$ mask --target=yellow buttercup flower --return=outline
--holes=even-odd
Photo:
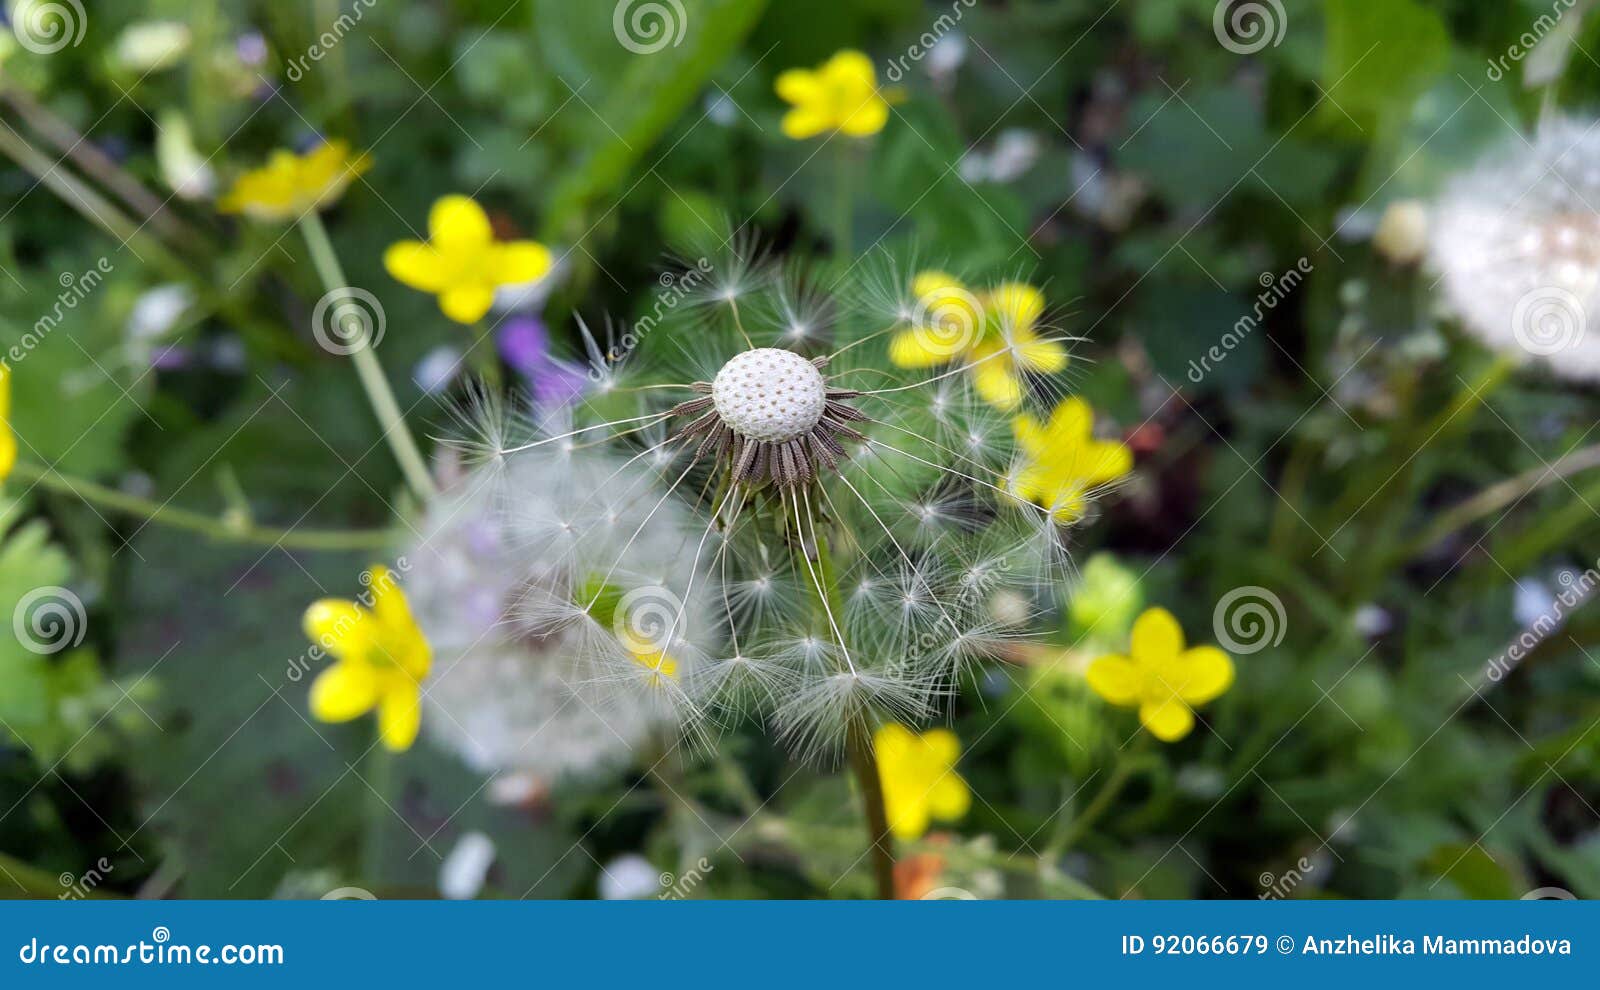
[[[371,157],[365,153],[353,153],[348,141],[331,140],[302,155],[282,149],[273,152],[264,166],[241,175],[218,203],[218,209],[225,213],[240,213],[257,220],[270,221],[294,220],[307,213],[327,207],[340,197],[352,181],[371,167]]]
[[[1056,374],[1066,367],[1069,355],[1061,341],[1040,337],[1038,325],[1045,311],[1045,297],[1036,287],[1020,282],[1004,282],[983,293],[974,293],[952,275],[932,270],[915,276],[911,290],[916,302],[908,320],[910,326],[898,332],[890,341],[889,360],[901,368],[927,368],[958,362],[968,366],[975,392],[986,402],[1008,413],[1020,407],[1024,394],[1025,374]]]
[[[441,311],[454,322],[473,324],[489,312],[497,286],[535,281],[548,273],[552,265],[551,252],[542,244],[526,240],[497,242],[487,215],[475,201],[464,195],[449,195],[436,200],[428,216],[429,242],[403,241],[391,245],[384,254],[384,266],[393,278],[410,287],[437,295]]]
[[[1221,696],[1234,682],[1234,665],[1226,653],[1213,645],[1186,648],[1182,628],[1169,611],[1158,607],[1145,610],[1134,623],[1131,633],[1130,656],[1108,655],[1096,659],[1087,670],[1086,679],[1091,688],[1112,705],[1137,708],[1142,725],[1164,743],[1177,741],[1193,730],[1194,718],[1192,707]]]
[[[653,687],[661,687],[663,678],[676,680],[677,675],[677,662],[663,650],[657,648],[651,644],[641,642],[635,643],[624,637],[621,641],[624,648],[636,663],[652,673],[647,682]]]
[[[936,729],[918,735],[897,722],[879,727],[873,739],[889,826],[895,836],[905,841],[916,840],[927,831],[932,820],[955,821],[967,813],[972,799],[968,784],[954,769],[961,751],[958,738],[950,730]]]
[[[1088,496],[1095,489],[1128,474],[1134,462],[1131,450],[1121,442],[1093,438],[1093,411],[1086,401],[1073,396],[1058,404],[1046,425],[1027,413],[1013,419],[1013,428],[1023,460],[1020,466],[1007,480],[1007,488],[1015,495],[1049,510],[1057,523],[1071,523],[1082,517]]]
[[[318,675],[311,687],[310,705],[313,716],[324,722],[344,722],[377,709],[380,737],[385,748],[396,752],[408,749],[417,737],[421,713],[421,683],[431,669],[432,649],[412,616],[407,598],[387,568],[376,565],[370,569],[370,605],[364,606],[352,600],[326,599],[316,602],[304,613],[304,628],[309,638],[335,657],[335,663]]]
[[[11,370],[5,362],[0,361],[0,482],[5,481],[15,464],[17,453],[17,441],[10,422],[11,396]]]
[[[815,69],[794,68],[782,72],[775,81],[776,94],[793,106],[782,119],[782,132],[791,139],[802,140],[833,131],[856,137],[870,136],[882,130],[888,120],[891,101],[898,99],[898,91],[883,91],[878,88],[873,64],[865,54],[854,50],[841,50]]]

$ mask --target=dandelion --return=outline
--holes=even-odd
[[[1008,479],[1009,488],[1022,498],[1048,509],[1057,522],[1067,524],[1081,519],[1092,492],[1126,475],[1132,468],[1133,459],[1130,449],[1119,441],[1096,440],[1093,435],[1093,413],[1086,401],[1072,396],[1056,406],[1047,423],[1041,423],[1031,414],[1022,414],[1012,421],[1023,461]]]
[[[1069,358],[1062,340],[1039,335],[1046,299],[1037,288],[1021,282],[1004,282],[979,295],[970,291],[964,283],[943,271],[924,271],[912,280],[913,304],[898,315],[910,325],[896,333],[890,344],[890,358],[896,366],[909,369],[936,367],[960,361],[971,376],[974,389],[981,398],[1002,411],[1014,411],[1024,403],[1026,375],[1053,375],[1065,369]]]
[[[1170,612],[1157,606],[1144,611],[1133,624],[1129,656],[1105,655],[1092,662],[1085,676],[1090,687],[1106,701],[1116,706],[1137,708],[1140,720],[1146,729],[1163,742],[1174,742],[1188,735],[1195,721],[1192,706],[1203,704],[1223,694],[1233,684],[1234,668],[1230,657],[1216,646],[1185,647],[1183,630]]]
[[[1558,375],[1581,380],[1600,380],[1600,337],[1590,327],[1591,317],[1600,312],[1600,217],[1592,204],[1600,201],[1600,135],[1592,124],[1558,118],[1541,125],[1531,142],[1519,135],[1452,181],[1431,209],[1429,261],[1439,273],[1444,294],[1466,329],[1494,350],[1540,358]]]
[[[407,598],[386,566],[373,566],[368,570],[370,601],[365,605],[351,600],[323,599],[309,607],[303,619],[307,636],[337,661],[317,676],[311,687],[310,705],[313,716],[324,722],[346,722],[377,709],[381,743],[395,753],[409,748],[417,736],[421,714],[421,682],[428,676],[432,663],[432,649],[413,617]]]
[[[887,724],[877,730],[874,739],[889,824],[896,838],[907,841],[914,840],[925,834],[933,820],[952,822],[964,816],[970,808],[971,794],[967,782],[954,770],[960,751],[959,739],[949,730],[937,729],[918,734],[900,724]]]
[[[11,370],[8,364],[0,360],[0,484],[5,481],[15,464],[17,455],[17,441],[10,422],[11,408]]]
[[[514,438],[489,414],[463,449],[506,478],[508,517],[522,521],[506,573],[549,577],[523,580],[517,611],[520,627],[578,665],[600,698],[618,691],[694,743],[722,722],[760,717],[803,760],[849,759],[867,808],[880,894],[892,897],[892,852],[882,788],[910,770],[880,771],[875,741],[880,726],[916,724],[937,714],[976,664],[1010,653],[1059,579],[1059,531],[1048,510],[1007,489],[1002,480],[1020,452],[1008,421],[977,396],[965,363],[907,369],[891,359],[892,334],[860,301],[865,287],[881,283],[875,258],[840,284],[779,277],[747,246],[619,352],[589,341],[589,353],[605,355],[606,387],[592,402],[565,408],[571,425]],[[958,808],[949,792],[919,812],[900,790],[900,831]],[[556,483],[573,487],[567,508],[529,510]],[[615,464],[615,478],[573,468],[592,459]],[[1003,293],[990,304],[995,312],[1016,312],[1015,300]],[[939,734],[911,752],[946,752]],[[603,402],[613,419],[597,419],[591,406]]]
[[[354,154],[348,141],[331,140],[302,155],[283,149],[273,152],[264,166],[240,175],[229,191],[217,203],[223,213],[240,213],[258,221],[277,222],[296,219],[329,206],[341,196],[352,181],[370,169],[371,159],[367,153]]]
[[[781,124],[784,135],[801,141],[833,130],[852,137],[870,136],[882,130],[888,120],[891,102],[898,94],[879,90],[872,62],[863,52],[842,49],[815,69],[792,68],[781,73],[774,82],[777,94],[793,107],[784,116]]]
[[[689,528],[685,507],[664,499],[649,468],[569,438],[497,459],[491,452],[513,443],[533,427],[488,403],[480,405],[478,426],[488,432],[474,449],[492,456],[456,480],[423,520],[419,542],[406,553],[414,571],[409,583],[419,622],[435,646],[438,667],[425,695],[427,732],[477,770],[510,779],[528,775],[544,783],[592,777],[625,765],[659,730],[678,728],[682,678],[694,675],[701,625],[691,621],[665,635],[680,598],[699,616],[711,611],[703,571],[692,581],[680,562]],[[625,544],[625,565],[613,569]]]
[[[412,288],[437,295],[441,311],[454,322],[473,325],[493,307],[496,287],[535,281],[548,273],[552,265],[552,253],[543,245],[530,240],[500,241],[496,239],[487,215],[475,201],[465,195],[449,195],[436,200],[428,217],[429,241],[401,241],[390,246],[383,257],[385,268],[393,278]]]

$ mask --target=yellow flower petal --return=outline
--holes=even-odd
[[[803,105],[823,99],[824,93],[818,73],[802,68],[791,68],[779,74],[775,81],[775,89],[779,97],[792,104]]]
[[[491,280],[499,284],[506,284],[532,282],[545,276],[552,267],[552,254],[544,245],[531,241],[515,241],[499,245],[493,255]]]
[[[1147,702],[1141,705],[1139,715],[1141,722],[1151,733],[1164,742],[1174,742],[1184,737],[1193,729],[1194,717],[1190,708],[1179,699],[1175,697],[1163,702]]]
[[[10,423],[11,395],[11,370],[5,362],[0,361],[0,482],[5,481],[15,464],[17,453],[17,441]]]
[[[382,654],[413,679],[419,680],[427,676],[431,667],[431,647],[415,621],[405,594],[392,574],[386,567],[375,565],[369,569],[373,600],[372,613],[379,626],[378,640],[375,645]]]
[[[1184,637],[1181,627],[1173,615],[1164,608],[1153,607],[1142,613],[1135,622],[1131,631],[1131,652],[1133,661],[1140,666],[1161,667],[1175,660],[1184,649]]]
[[[833,125],[833,118],[823,110],[810,104],[790,110],[781,120],[781,128],[785,136],[795,140],[805,140],[832,129]]]
[[[434,204],[430,212],[428,222],[430,237],[433,244],[440,249],[447,250],[452,246],[467,246],[487,244],[492,240],[493,234],[487,215],[475,201],[464,195],[453,194],[439,198]]]
[[[951,347],[951,338],[936,329],[928,327],[915,327],[896,333],[890,340],[888,355],[891,362],[898,367],[908,369],[917,369],[933,367],[949,363],[962,349]]]
[[[955,733],[947,729],[939,728],[927,731],[920,736],[928,758],[952,767],[960,757],[960,742]]]
[[[857,137],[869,136],[877,133],[883,129],[890,117],[890,106],[883,100],[875,96],[868,99],[846,116],[839,126],[839,130],[846,135]]]
[[[1126,657],[1115,655],[1105,655],[1093,661],[1086,672],[1086,680],[1091,689],[1103,699],[1111,704],[1128,707],[1136,703],[1139,695],[1142,679],[1135,665]]]
[[[1133,455],[1131,449],[1119,442],[1109,441],[1100,441],[1090,444],[1087,449],[1083,469],[1084,480],[1090,483],[1099,484],[1115,480],[1130,472],[1133,466]]]
[[[1058,443],[1066,441],[1079,442],[1088,441],[1092,436],[1093,414],[1092,409],[1086,401],[1074,395],[1060,402],[1052,412],[1048,428],[1053,439]]]
[[[371,617],[354,602],[340,599],[323,599],[312,604],[303,615],[303,630],[311,641],[338,659],[364,662],[371,649],[377,631]]]
[[[1222,650],[1213,646],[1198,646],[1185,651],[1180,657],[1182,683],[1172,685],[1182,700],[1192,705],[1203,704],[1221,695],[1232,685],[1234,678],[1234,667],[1230,657]]]
[[[393,687],[384,693],[380,703],[378,719],[380,739],[384,747],[393,752],[401,752],[409,749],[417,737],[421,718],[421,698],[419,689],[413,684],[402,684]]]
[[[1040,424],[1034,416],[1026,413],[1013,418],[1012,423],[1014,435],[1020,449],[1029,460],[1040,461],[1047,457],[1054,443],[1060,439],[1053,419],[1049,429]]]
[[[313,682],[310,694],[310,708],[314,717],[323,722],[344,722],[360,716],[371,710],[378,702],[379,680],[373,668],[361,663],[341,661],[321,672]]]
[[[890,829],[894,836],[902,841],[913,841],[925,834],[930,824],[929,806],[925,800],[916,800],[913,795],[903,795],[898,791],[885,789],[885,812]]]
[[[973,385],[976,392],[983,400],[1003,411],[1013,411],[1020,406],[1023,394],[1022,382],[1013,370],[1007,356],[988,357],[980,352],[974,356],[980,362],[972,368]]]
[[[995,287],[989,294],[987,300],[987,310],[1008,333],[1030,330],[1043,314],[1045,307],[1045,297],[1039,289],[1025,283],[1015,282],[1005,282]]]
[[[469,325],[475,323],[488,313],[493,303],[494,293],[492,288],[484,284],[474,284],[448,287],[439,294],[440,307],[446,316],[456,322]]]
[[[919,299],[931,295],[956,290],[964,293],[969,291],[963,282],[948,273],[936,270],[926,270],[915,275],[911,287],[912,294]]]
[[[874,751],[881,765],[893,765],[902,759],[916,741],[916,736],[903,725],[896,723],[886,723],[878,728],[874,735]]]
[[[933,783],[927,794],[927,806],[932,817],[942,821],[950,822],[958,820],[968,813],[971,803],[971,793],[967,782],[957,773],[951,771],[944,774]]]
[[[870,91],[876,87],[875,71],[871,59],[860,50],[846,49],[837,52],[822,66],[821,74],[826,83],[836,86],[854,85]]]
[[[1070,361],[1068,351],[1060,341],[1040,338],[1030,329],[1012,331],[1012,354],[1018,365],[1024,369],[1039,374],[1055,374],[1065,369]]]
[[[391,245],[384,253],[383,261],[386,271],[396,280],[409,287],[427,292],[439,292],[445,284],[442,258],[437,250],[428,244],[415,241],[402,241]]]

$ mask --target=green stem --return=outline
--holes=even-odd
[[[362,873],[364,881],[374,885],[382,880],[385,850],[384,835],[392,812],[389,803],[396,761],[394,755],[380,743],[375,742],[368,756],[367,783],[370,798],[366,803],[365,833],[362,851]]]
[[[858,712],[847,727],[846,748],[849,761],[862,797],[877,890],[879,899],[890,900],[895,899],[893,839],[888,824],[880,774],[874,751],[871,726],[865,712]],[[841,621],[844,613],[828,538],[812,518],[816,558],[814,578],[820,609],[835,618],[827,623],[830,627]],[[805,554],[805,535],[797,523],[794,545],[797,552]],[[841,651],[847,651],[839,630]],[[814,565],[802,562],[809,570]]]
[[[1513,504],[1554,481],[1562,480],[1600,465],[1600,444],[1567,453],[1548,466],[1540,466],[1489,487],[1471,498],[1440,514],[1432,525],[1420,536],[1409,544],[1401,555],[1402,559],[1424,551],[1471,523]]]
[[[885,900],[895,899],[893,839],[889,829],[880,775],[869,727],[863,718],[857,718],[851,727],[847,745],[849,758],[858,786],[862,793],[875,879],[879,898]]]
[[[415,495],[424,502],[438,495],[420,450],[405,421],[404,416],[375,355],[370,338],[362,327],[363,339],[356,341],[351,355],[360,380],[387,440]],[[312,255],[313,262],[328,292],[347,296],[349,286],[319,215],[313,209],[301,217],[300,226]]]
[[[27,462],[18,462],[13,469],[13,475],[42,487],[121,514],[135,516],[155,523],[202,534],[221,541],[308,550],[329,551],[384,550],[394,545],[398,534],[386,531],[336,530],[282,530],[259,526],[246,520],[235,522],[176,507],[130,494],[85,480],[69,477]]]
[[[1069,825],[1046,849],[1042,858],[1049,859],[1056,857],[1070,849],[1086,835],[1091,827],[1102,817],[1135,774],[1141,763],[1138,753],[1122,752],[1118,757],[1112,773],[1080,815],[1074,817]]]
[[[836,163],[835,196],[832,237],[835,257],[848,260],[853,251],[853,183],[854,173],[850,140],[840,135],[834,135]]]
[[[503,381],[500,358],[488,328],[481,321],[473,325],[472,330],[475,342],[473,349],[473,363],[478,373],[487,385],[493,394],[498,394],[503,386]]]

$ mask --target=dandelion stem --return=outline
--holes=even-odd
[[[360,380],[388,441],[415,495],[425,502],[438,494],[422,455],[376,357],[365,328],[360,328],[363,338],[357,341],[352,355]],[[314,209],[301,216],[299,224],[307,242],[313,261],[326,290],[347,297],[349,286],[325,228]]]
[[[834,138],[836,171],[835,186],[835,197],[832,238],[835,255],[841,259],[850,257],[852,253],[853,205],[853,173],[850,143],[836,134]]]
[[[863,716],[858,716],[851,727],[848,748],[849,759],[863,797],[876,884],[879,898],[885,900],[895,899],[894,871],[894,854],[891,835],[888,824],[879,770],[869,729]]]
[[[221,541],[318,551],[385,550],[395,545],[396,533],[380,530],[334,530],[278,529],[256,525],[246,518],[238,521],[210,516],[130,494],[85,480],[65,476],[53,470],[25,462],[14,465],[13,476],[32,482],[45,489],[74,497],[88,504],[175,528],[202,534]]]

